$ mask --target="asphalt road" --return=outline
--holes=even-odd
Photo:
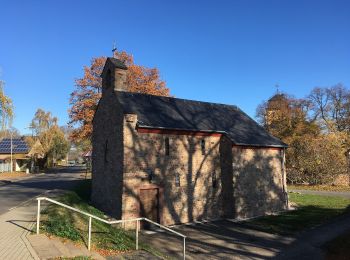
[[[70,190],[74,188],[77,184],[81,183],[84,177],[81,172],[81,169],[76,167],[67,167],[61,169],[55,173],[48,173],[44,174],[36,175],[32,177],[21,180],[10,182],[5,182],[5,184],[0,184],[0,216],[13,208],[18,206],[33,198],[51,190],[59,189],[62,190]]]

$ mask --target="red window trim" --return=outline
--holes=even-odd
[[[222,135],[221,133],[209,132],[194,131],[182,130],[176,130],[164,129],[146,128],[140,128],[141,127],[137,128],[137,130],[138,133],[151,133],[158,134],[177,135],[182,135],[201,136],[208,136],[221,137]]]
[[[281,150],[284,149],[280,147],[276,147],[260,146],[247,146],[237,145],[233,145],[231,146],[236,148],[243,149],[261,149],[276,150]]]

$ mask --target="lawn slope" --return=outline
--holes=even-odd
[[[290,193],[289,196],[290,202],[297,205],[297,209],[292,211],[285,212],[278,215],[265,216],[247,221],[243,224],[266,232],[280,234],[293,235],[303,230],[320,225],[342,214],[350,212],[350,199],[342,198],[341,197],[300,194]]]
[[[42,211],[42,219],[40,229],[45,233],[70,240],[87,245],[88,237],[88,217],[60,206],[54,204],[50,204],[46,209]],[[132,250],[135,250],[135,231],[127,231],[116,226],[112,226],[93,219],[92,222],[92,248],[104,255],[115,254]],[[89,201],[91,184],[91,180],[86,180],[83,184],[78,186],[75,191],[68,192],[57,199],[59,201],[63,203],[94,215],[105,219],[104,213],[90,205]],[[140,243],[140,248],[157,255],[160,254],[144,244]]]

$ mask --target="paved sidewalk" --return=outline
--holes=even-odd
[[[22,204],[17,207],[10,210],[0,216],[0,260],[4,259],[9,260],[39,260],[38,256],[28,240],[28,236],[33,228],[36,224],[37,204],[36,197]],[[65,191],[59,190],[51,190],[50,192],[46,192],[42,194],[42,196],[53,197],[60,195]],[[43,204],[41,209],[45,208],[45,204]]]
[[[36,200],[32,200],[26,204],[12,210],[0,216],[0,259],[12,260],[16,260],[39,259],[28,241],[27,236],[29,234],[35,223],[34,219],[36,214]]]
[[[350,229],[350,214],[346,214],[341,216],[340,216],[326,224],[305,231],[296,236],[296,240],[285,250],[283,250],[276,255],[275,259],[288,260],[292,260],[296,259],[300,260],[317,259],[324,259],[325,256],[322,248],[324,244],[332,240],[345,232]],[[345,257],[342,259],[350,259],[349,255]]]
[[[323,245],[333,239],[350,229],[350,214],[346,214],[338,217],[320,226],[306,230],[295,237],[271,234],[255,230],[240,224],[227,220],[215,221],[206,223],[189,225],[180,225],[172,228],[187,236],[186,243],[186,253],[187,259],[270,259],[293,260],[324,259]],[[182,241],[178,237],[166,232],[156,232],[142,231],[140,238],[144,243],[151,245],[158,250],[166,254],[180,259],[182,255]],[[350,259],[349,257],[343,259]]]
[[[205,223],[201,223],[189,225],[181,225],[173,227],[173,229],[187,236],[186,243],[186,259],[192,260],[203,259],[267,259],[271,258],[294,242],[294,238],[285,236],[270,234],[245,227],[237,223],[227,220],[222,220]],[[181,259],[183,252],[183,245],[182,239],[167,232],[156,232],[142,231],[140,238],[141,241],[168,255],[177,259]]]
[[[95,260],[103,260],[106,259],[93,250],[89,251],[85,245],[80,244],[76,244],[70,240],[64,241],[62,239],[55,237],[50,238],[43,234],[35,235],[29,235],[28,239],[30,243],[41,260],[42,259],[61,259],[59,258],[69,259],[77,257],[77,258],[90,257]]]

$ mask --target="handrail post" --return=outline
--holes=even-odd
[[[40,222],[40,204],[41,200],[39,199],[38,199],[37,214],[37,223],[36,230],[36,234],[39,234]]]
[[[186,248],[185,250],[186,246],[186,239],[184,236],[183,241],[183,259],[185,260],[186,258]]]
[[[140,222],[141,221],[137,220],[136,225],[136,250],[138,250],[139,246],[139,236]]]
[[[88,234],[88,249],[90,252],[91,244],[91,223],[92,219],[93,218],[89,217],[89,221]]]
[[[161,228],[173,233],[179,236],[183,237],[183,259],[187,258],[186,257],[186,236],[178,232],[158,223],[143,217],[136,218],[132,219],[122,220],[113,220],[115,221],[106,220],[91,214],[65,204],[46,197],[37,197],[38,202],[37,213],[37,226],[36,233],[39,234],[40,230],[40,224],[41,204],[41,200],[45,200],[52,203],[63,207],[79,213],[89,217],[88,230],[88,250],[91,251],[91,245],[92,219],[94,219],[110,225],[119,223],[134,222],[136,221],[136,250],[140,249],[139,248],[140,221],[146,221],[160,227]]]

